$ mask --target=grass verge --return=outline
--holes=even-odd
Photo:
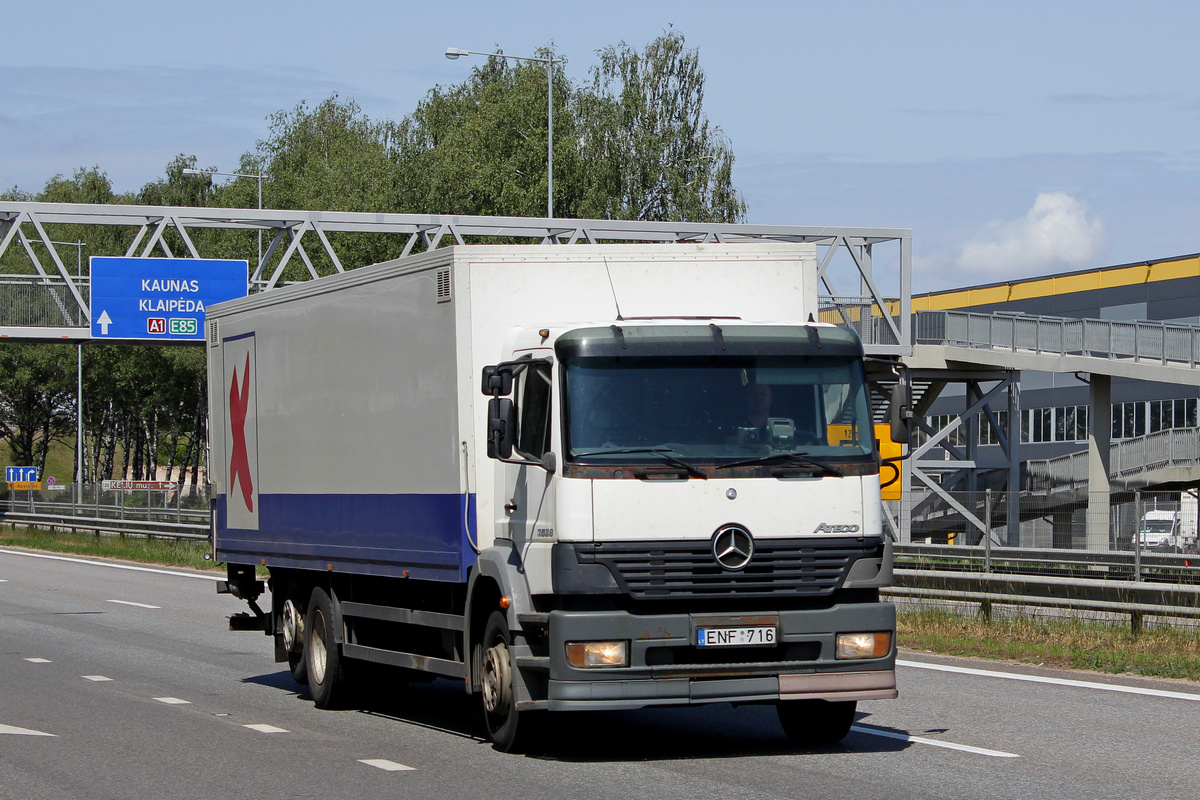
[[[1177,678],[1200,681],[1200,631],[1183,627],[1146,626],[1134,637],[1127,624],[1066,617],[1039,617],[1017,614],[986,620],[936,608],[898,611],[897,638],[900,645],[909,649],[949,655],[1007,660],[1053,667],[1088,670],[1113,674],[1127,673],[1152,677]]]
[[[203,558],[209,549],[208,542],[149,539],[141,537],[61,533],[34,529],[0,527],[0,546],[11,546],[90,557],[112,558],[142,563],[207,570],[214,569],[214,563]]]

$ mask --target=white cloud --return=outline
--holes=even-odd
[[[1093,264],[1103,250],[1104,230],[1100,219],[1089,217],[1086,205],[1064,192],[1044,192],[1038,194],[1031,208],[1021,219],[990,223],[979,236],[962,244],[957,264],[959,269],[979,279],[995,280],[1039,274],[1052,271],[1079,268]]]

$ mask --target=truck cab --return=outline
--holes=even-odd
[[[625,319],[603,324],[518,329],[510,337],[509,359],[483,370],[483,392],[490,395],[488,455],[502,463],[496,474],[495,538],[490,558],[519,565],[531,612],[545,622],[545,635],[506,642],[507,665],[484,684],[512,673],[514,700],[531,709],[629,708],[701,702],[776,702],[785,728],[808,741],[836,740],[846,735],[857,700],[894,697],[894,608],[878,601],[878,588],[891,582],[891,553],[881,529],[879,463],[860,343],[852,333],[830,325],[752,324],[720,319]],[[496,710],[493,738],[502,738],[507,715]],[[541,676],[520,665],[545,665]]]

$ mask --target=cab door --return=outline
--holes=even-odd
[[[516,375],[513,394],[517,407],[518,428],[514,444],[513,461],[501,463],[497,475],[497,494],[499,511],[503,515],[497,528],[515,543],[523,558],[527,558],[530,546],[538,542],[550,543],[554,539],[555,513],[553,474],[543,466],[542,459],[551,450],[553,423],[553,363],[550,349],[519,352],[516,357],[531,356],[531,364]]]

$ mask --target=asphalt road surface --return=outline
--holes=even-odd
[[[484,740],[472,706],[458,682],[440,680],[343,711],[318,711],[282,665],[275,664],[267,636],[227,630],[226,616],[245,609],[241,601],[215,594],[215,576],[170,569],[140,568],[0,549],[0,798],[19,800],[134,798],[469,798],[670,800],[674,798],[888,798],[1055,798],[1200,798],[1200,684],[1102,676],[902,653],[899,700],[860,703],[855,730],[838,746],[803,751],[788,744],[770,707],[720,707],[562,715],[540,752],[523,756],[498,753]]]

